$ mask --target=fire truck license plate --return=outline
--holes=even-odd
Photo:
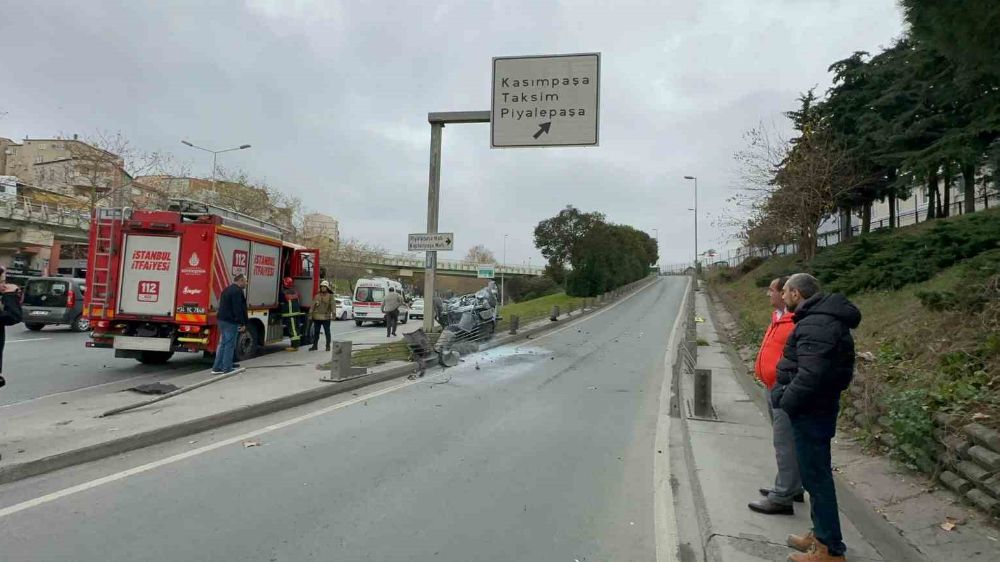
[[[122,336],[115,336],[113,346],[115,349],[149,351],[162,351],[167,352],[171,350],[171,338],[142,337]]]

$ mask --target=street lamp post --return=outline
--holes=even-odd
[[[683,178],[689,180],[694,180],[694,208],[692,209],[694,212],[694,248],[695,254],[694,258],[695,262],[694,266],[696,274],[698,270],[698,198],[697,177],[693,176],[686,176]]]
[[[505,285],[506,253],[506,246],[507,242],[508,234],[504,234],[503,247],[503,261],[501,269],[501,307],[505,302],[505,293],[504,289]]]
[[[251,148],[251,145],[245,144],[236,147],[220,150],[213,150],[192,144],[191,142],[185,140],[181,140],[181,143],[189,147],[208,152],[213,154],[212,183],[212,189],[215,190],[216,186],[216,181],[217,159],[218,154],[233,151]]]
[[[659,232],[657,228],[654,228],[655,235],[657,244],[657,255],[658,259],[657,262],[657,266],[659,266],[660,261],[660,257],[659,236]]]

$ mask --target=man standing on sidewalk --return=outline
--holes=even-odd
[[[244,292],[247,285],[247,279],[245,275],[239,273],[235,278],[233,283],[222,292],[219,299],[219,307],[217,313],[217,322],[220,333],[212,371],[213,375],[230,373],[233,369],[235,350],[238,333],[245,330],[248,319],[246,298]]]
[[[769,402],[768,408],[773,430],[773,443],[778,470],[773,488],[761,488],[760,493],[765,497],[751,502],[747,506],[754,511],[767,514],[794,514],[793,501],[803,501],[803,492],[791,423],[787,414],[779,408],[773,408]],[[772,280],[767,292],[773,310],[771,323],[764,337],[755,365],[755,375],[770,392],[776,384],[777,365],[782,356],[786,341],[795,327],[793,320],[795,314],[787,311],[782,293],[787,277]]]
[[[855,350],[851,330],[859,325],[862,316],[859,310],[841,294],[822,294],[817,280],[811,275],[800,273],[791,276],[784,286],[783,296],[789,311],[794,312],[795,329],[789,337],[777,370],[777,384],[771,394],[772,407],[784,410],[790,416],[802,482],[810,497],[813,530],[804,535],[789,535],[788,545],[804,553],[789,556],[791,562],[816,562],[843,561],[846,547],[843,542],[831,461],[831,441],[835,433],[841,393],[848,387],[853,376]]]
[[[382,306],[382,311],[384,312],[387,331],[387,337],[395,336],[398,323],[400,309],[404,303],[404,297],[399,293],[395,292],[394,287],[389,287],[388,292],[384,299]]]

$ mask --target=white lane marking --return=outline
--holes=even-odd
[[[30,339],[12,340],[6,340],[6,344],[15,343],[29,342],[38,341],[45,341],[55,339],[48,336],[48,338],[34,338]]]
[[[669,409],[671,394],[672,373],[671,369],[672,363],[671,356],[675,353],[677,345],[677,336],[687,301],[691,280],[689,279],[676,319],[667,341],[664,363],[664,379],[661,386],[653,455],[654,459],[653,473],[654,499],[654,526],[656,537],[656,561],[661,562],[673,562],[678,560],[678,531],[674,503],[673,490],[670,483],[670,454],[669,443],[672,418]]]
[[[534,342],[554,335],[576,326],[578,324],[588,320],[594,318],[603,313],[611,310],[623,304],[633,297],[641,293],[650,287],[657,285],[659,281],[657,280],[640,289],[608,307],[600,309],[595,312],[577,319],[558,329],[548,332],[536,337],[531,338],[531,341]]]
[[[432,377],[405,382],[309,413],[234,437],[123,471],[22,502],[0,510],[0,519],[19,512],[39,506],[116,481],[209,452],[226,446],[231,445],[306,421],[349,406],[423,382]]]

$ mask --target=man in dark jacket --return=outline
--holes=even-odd
[[[5,386],[5,380],[2,375],[2,363],[5,344],[5,327],[14,325],[22,321],[22,310],[20,304],[20,290],[18,286],[7,283],[6,276],[6,269],[0,265],[0,387]]]
[[[777,370],[777,384],[771,394],[772,407],[784,410],[790,416],[802,482],[810,496],[813,530],[804,535],[789,535],[788,545],[804,553],[791,555],[788,559],[794,562],[822,562],[843,560],[846,547],[843,542],[831,464],[831,441],[835,433],[841,393],[848,387],[853,376],[855,350],[851,331],[861,322],[861,312],[841,294],[821,294],[818,281],[810,275],[801,273],[791,276],[784,286],[783,297],[789,311],[794,312],[795,327],[788,339]]]
[[[241,274],[236,276],[233,283],[220,294],[217,322],[219,331],[219,340],[216,351],[212,374],[225,374],[232,371],[238,333],[244,331],[248,322],[247,303],[244,291],[247,285],[247,277]]]

